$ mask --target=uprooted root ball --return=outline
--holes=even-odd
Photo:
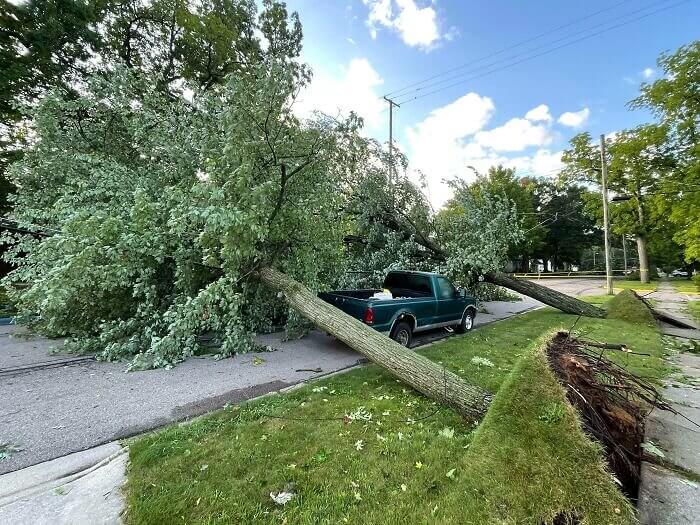
[[[567,332],[559,332],[551,340],[546,349],[547,357],[556,376],[566,389],[569,402],[578,409],[584,429],[604,447],[609,467],[620,483],[623,491],[629,498],[636,499],[639,485],[645,418],[653,407],[670,410],[669,406],[662,401],[659,394],[653,386],[603,356],[604,350],[590,346],[594,344],[571,337]]]

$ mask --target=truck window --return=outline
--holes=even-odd
[[[395,297],[403,295],[407,292],[415,292],[411,295],[429,296],[432,295],[432,291],[429,277],[425,275],[397,272],[390,272],[386,277],[384,283],[384,287],[390,290]]]
[[[453,299],[456,294],[456,290],[450,281],[442,277],[437,277],[438,289],[438,299]]]

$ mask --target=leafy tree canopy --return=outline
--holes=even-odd
[[[671,53],[663,54],[657,62],[664,74],[655,82],[642,84],[640,96],[629,104],[634,108],[646,108],[653,112],[668,131],[667,141],[673,157],[673,166],[666,170],[660,184],[660,190],[664,196],[664,211],[676,227],[673,240],[684,247],[684,257],[687,262],[700,261],[700,137],[698,133],[700,122],[700,41],[696,41]]]

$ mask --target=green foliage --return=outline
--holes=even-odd
[[[9,164],[18,160],[34,139],[33,106],[50,90],[57,89],[65,100],[78,100],[93,75],[108,76],[121,67],[126,67],[136,75],[147,75],[154,86],[174,97],[186,95],[193,90],[206,90],[224,81],[227,74],[250,69],[270,57],[296,68],[298,76],[307,78],[309,73],[305,66],[291,63],[300,55],[302,34],[297,14],[288,15],[285,5],[271,0],[263,1],[260,15],[254,0],[207,0],[195,2],[184,0],[121,1],[107,0],[28,0],[23,2],[4,2],[0,8],[0,162],[0,214],[6,214],[11,208],[10,201],[14,188],[5,172]],[[90,120],[93,115],[82,115],[77,121]]]
[[[637,283],[642,285],[646,283],[640,283],[640,273],[638,270],[634,270],[625,275],[625,279],[628,281],[637,281]],[[658,273],[655,267],[651,267],[649,273],[650,279],[658,279],[659,277]]]
[[[474,272],[486,272],[501,269],[512,246],[523,240],[523,234],[520,220],[514,203],[503,194],[496,194],[486,191],[472,192],[472,187],[460,180],[454,180],[450,183],[455,194],[437,215],[435,221],[437,236],[440,240],[445,259],[440,269],[457,281],[466,284],[473,283],[470,279]]]
[[[638,297],[634,291],[626,289],[615,296],[608,304],[607,313],[607,317],[613,319],[618,319],[637,324],[643,324],[649,326],[654,326],[654,318],[648,306]]]
[[[101,350],[103,359],[132,358],[132,366],[139,368],[161,366],[186,358],[199,350],[198,335],[208,330],[220,334],[222,356],[251,349],[251,330],[271,325],[273,313],[281,313],[251,277],[261,264],[273,264],[315,288],[332,281],[343,246],[336,224],[343,197],[336,176],[343,161],[335,145],[351,128],[323,119],[302,124],[292,115],[289,103],[304,79],[303,69],[290,60],[272,57],[215,89],[195,91],[192,102],[169,96],[149,74],[137,75],[129,68],[118,68],[112,76],[91,78],[81,99],[73,100],[53,91],[40,103],[34,116],[38,140],[11,172],[14,181],[22,190],[16,197],[14,219],[28,228],[38,227],[53,234],[41,240],[17,234],[5,235],[12,245],[7,258],[19,266],[6,280],[21,317],[39,316],[38,324],[47,334],[70,337],[76,351]],[[32,283],[20,292],[12,286],[20,282]]]
[[[664,194],[662,211],[668,213],[670,221],[677,227],[673,239],[683,247],[686,262],[700,260],[700,199],[696,190],[700,185],[700,136],[698,130],[700,122],[700,41],[695,41],[671,53],[662,54],[657,63],[663,73],[657,81],[642,84],[640,96],[630,103],[631,107],[649,109],[658,117],[661,123],[668,131],[667,143],[672,153],[673,163],[665,172],[659,184]]]
[[[536,213],[536,207],[537,201],[535,193],[539,186],[539,181],[526,178],[517,178],[515,169],[504,168],[502,165],[491,167],[485,175],[478,175],[477,180],[470,185],[470,191],[476,196],[486,193],[504,196],[513,203],[523,231],[523,237],[521,241],[510,246],[508,255],[511,260],[521,258],[525,264],[521,271],[530,271],[527,267],[527,260],[536,254],[543,244],[548,230],[542,223],[544,212]]]
[[[349,149],[348,179],[352,184],[346,215],[347,275],[343,282],[344,286],[378,286],[387,271],[397,268],[434,271],[446,274],[461,285],[475,287],[475,274],[501,268],[511,247],[522,240],[522,227],[514,205],[504,193],[493,193],[490,188],[481,188],[478,192],[462,181],[451,181],[454,195],[443,210],[434,213],[420,187],[411,181],[406,172],[406,159],[401,155],[390,156],[375,141],[356,141]]]
[[[611,233],[615,235],[633,235],[646,241],[644,249],[654,262],[650,265],[674,266],[682,260],[683,249],[673,240],[679,226],[670,222],[666,208],[669,199],[662,191],[662,180],[675,163],[668,141],[668,128],[663,125],[643,125],[631,130],[624,130],[606,140],[608,171],[608,189],[615,194],[626,196],[629,200],[609,203]],[[576,181],[600,184],[600,151],[598,145],[592,143],[590,134],[582,133],[570,140],[571,148],[564,153],[562,157],[566,165],[563,175],[564,181]],[[599,192],[586,196],[586,209],[598,219],[598,224],[602,225],[602,202]]]
[[[590,191],[581,186],[573,184],[559,185],[546,181],[537,181],[535,188],[535,193],[540,220],[545,222],[545,235],[536,254],[543,259],[552,261],[555,269],[560,268],[561,264],[581,265],[584,252],[589,248],[601,242],[602,236],[593,216],[588,209],[587,203],[596,196]]]

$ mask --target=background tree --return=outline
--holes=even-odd
[[[645,125],[634,129],[621,131],[613,139],[607,138],[608,188],[611,192],[633,197],[627,201],[611,207],[611,229],[617,234],[632,234],[636,237],[641,282],[649,282],[648,237],[653,230],[645,199],[656,191],[665,172],[670,169],[673,163],[667,149],[665,126]],[[600,154],[598,146],[592,143],[589,133],[582,133],[571,139],[571,149],[565,151],[562,158],[566,166],[563,172],[564,180],[586,182],[600,184]],[[597,208],[597,204],[593,204],[593,209]]]
[[[541,220],[540,214],[536,213],[534,192],[538,182],[532,179],[517,177],[515,169],[507,168],[499,165],[490,168],[485,175],[477,174],[477,180],[470,185],[470,191],[476,196],[484,192],[504,196],[513,203],[524,233],[521,241],[512,245],[509,250],[508,258],[518,266],[521,272],[529,272],[530,260],[538,250],[545,236],[546,228],[540,224]]]
[[[117,67],[124,67],[149,76],[159,88],[173,97],[188,96],[195,90],[205,90],[223,81],[227,74],[253,68],[269,55],[294,63],[296,76],[308,76],[308,70],[301,64],[294,62],[301,50],[301,28],[296,14],[288,15],[283,3],[266,0],[259,16],[254,0],[206,0],[199,2],[180,0],[127,1],[107,0],[30,0],[16,5],[3,2],[0,13],[0,111],[2,117],[0,131],[0,211],[7,213],[12,185],[5,175],[9,163],[20,158],[33,135],[32,108],[50,89],[59,89],[67,99],[76,99],[90,77],[97,75],[107,76]],[[257,32],[266,42],[264,52]]]
[[[586,202],[589,198],[596,197],[583,187],[573,184],[558,184],[545,180],[537,181],[534,193],[537,200],[538,218],[543,224],[544,238],[540,241],[536,255],[544,261],[551,261],[553,270],[558,270],[564,265],[581,265],[583,252],[595,244],[600,244],[602,237],[601,229],[596,225],[595,218],[586,209]]]
[[[629,104],[633,108],[650,109],[668,131],[667,138],[674,161],[673,168],[665,171],[663,178],[659,182],[659,187],[664,196],[663,202],[671,222],[677,226],[673,239],[684,248],[684,257],[687,262],[700,260],[700,166],[700,137],[698,129],[700,125],[700,40],[679,48],[676,52],[661,55],[658,64],[663,73],[657,81],[642,84],[640,95]]]
[[[4,1],[0,4],[0,104],[0,214],[6,213],[9,208],[8,198],[13,188],[5,176],[8,165],[19,157],[26,144],[25,126],[20,125],[27,115],[21,104],[30,104],[52,86],[59,86],[71,91],[71,84],[87,72],[89,58],[101,48],[101,39],[95,27],[104,14],[102,2],[78,2],[71,0],[30,0],[17,4]]]

